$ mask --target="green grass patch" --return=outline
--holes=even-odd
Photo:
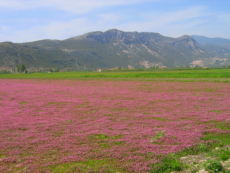
[[[158,157],[160,161],[150,166],[152,168],[151,172],[158,173],[168,172],[177,171],[181,171],[184,169],[189,167],[189,166],[182,163],[179,159],[186,156],[191,155],[195,155],[203,153],[207,156],[214,156],[218,158],[217,162],[220,163],[219,162],[219,161],[228,159],[230,155],[229,154],[229,149],[213,150],[217,147],[223,147],[227,145],[230,145],[230,133],[218,134],[214,134],[208,133],[210,134],[205,134],[201,139],[207,143],[200,143],[196,145],[176,153],[167,155],[168,156],[156,156],[154,157]],[[213,165],[209,168],[207,167],[208,170],[211,170],[214,166],[215,168],[216,162],[210,163]],[[150,153],[146,154],[150,156],[150,154],[154,156],[154,154]],[[208,165],[209,161],[207,164]]]
[[[175,157],[175,155],[171,154],[169,155],[164,158],[159,162],[156,162],[158,163],[152,165],[152,170],[149,172],[154,173],[159,173],[168,172],[177,171],[181,171],[185,168],[188,167],[182,163],[178,158],[179,157]]]
[[[215,120],[211,120],[203,123],[206,124],[214,124],[216,128],[218,128],[222,130],[229,131],[230,131],[230,122],[224,122],[220,121],[222,122]]]
[[[0,155],[0,159],[5,158],[6,158],[6,155]]]
[[[230,122],[218,122],[217,124],[217,128],[228,131],[230,131]]]
[[[165,136],[166,136],[164,129],[163,131],[158,131],[155,136],[151,137],[150,143],[156,143],[154,142],[164,137]]]
[[[206,122],[203,123],[206,124],[210,124],[215,123],[215,124],[220,122],[216,120],[210,120]]]
[[[176,156],[181,157],[183,157],[189,155],[196,155],[202,153],[207,153],[212,151],[217,147],[222,147],[228,145],[230,145],[230,133],[219,134],[215,134],[209,133],[210,134],[205,134],[203,138],[202,136],[201,140],[206,141],[206,143],[199,143],[196,145],[192,147],[186,149],[180,152],[176,153]]]
[[[19,104],[24,105],[28,103],[23,101],[21,102],[19,102]]]
[[[124,136],[122,135],[116,135],[111,137],[113,138],[111,139],[120,139]]]
[[[160,121],[168,121],[163,117],[164,118],[159,117],[151,117],[152,119]]]
[[[230,145],[230,133],[217,134],[207,133],[209,134],[205,134],[205,136],[201,138],[202,140],[207,141],[213,140],[217,142],[216,143],[215,147],[221,147],[226,145]]]
[[[219,134],[215,134],[209,133],[210,134],[205,134],[203,138],[202,136],[201,140],[206,141],[206,143],[199,143],[196,145],[192,147],[186,149],[180,152],[176,153],[176,156],[183,157],[189,155],[196,155],[202,153],[209,153],[213,151],[216,147],[222,147],[228,145],[230,145],[230,133]]]
[[[120,71],[114,72],[100,72],[102,73],[94,72],[70,72],[48,73],[32,73],[22,74],[24,73],[18,74],[4,74],[0,75],[0,78],[11,79],[52,79],[59,78],[57,79],[86,78],[84,79],[91,78],[166,78],[170,79],[175,78],[196,78],[201,80],[205,78],[223,78],[226,80],[222,80],[225,82],[230,81],[225,79],[230,78],[230,69],[211,69],[209,70],[170,70],[148,71],[136,71],[118,72]]]
[[[59,132],[54,132],[54,133],[56,137],[60,137],[63,133]]]
[[[91,134],[93,135],[88,135],[87,137],[90,141],[95,142],[96,142],[103,148],[110,148],[117,145],[121,145],[125,142],[121,141],[115,141],[113,140],[120,139],[121,139],[123,135],[109,136],[105,134]]]
[[[68,172],[86,172],[91,171],[96,172],[102,169],[106,172],[109,173],[120,172],[120,170],[119,169],[115,169],[112,167],[113,161],[107,160],[89,160],[85,162],[74,162],[58,165],[57,165],[50,167],[51,172],[59,173]]]
[[[223,148],[219,149],[217,147],[217,149],[212,151],[212,152],[207,153],[206,156],[209,156],[217,158],[217,160],[221,161],[225,161],[229,159],[230,159],[230,151],[228,147],[227,148]]]
[[[93,135],[88,135],[87,138],[90,139],[104,140],[109,138],[107,135],[103,134],[91,134]]]
[[[218,172],[223,171],[223,168],[220,162],[221,161],[213,160],[207,160],[204,164],[204,166],[205,170],[206,170],[210,173],[214,173]]]
[[[106,143],[102,143],[98,144],[103,148],[107,148],[105,149],[112,148],[114,146],[122,145],[124,142],[122,141],[118,141],[116,142]]]
[[[225,149],[227,150],[223,149],[219,152],[220,154],[219,159],[223,161],[225,161],[229,159],[230,159],[230,153],[229,148]]]
[[[162,112],[157,112],[154,114],[162,114]]]
[[[219,110],[211,110],[213,111],[209,111],[212,112],[217,113],[221,113],[223,111]]]
[[[143,115],[146,115],[151,114],[153,113],[143,113]]]
[[[40,116],[36,114],[32,115],[30,116]]]

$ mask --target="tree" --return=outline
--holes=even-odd
[[[14,73],[16,72],[14,67],[12,70],[13,74]]]
[[[2,72],[3,74],[7,74],[8,73],[6,69],[3,69]]]
[[[54,72],[59,72],[59,70],[60,69],[56,68],[55,67]]]
[[[24,64],[22,64],[20,68],[20,72],[25,72],[26,68]]]
[[[17,68],[17,72],[20,73],[20,65],[18,65]]]
[[[53,72],[53,69],[51,68],[50,67],[48,71]]]

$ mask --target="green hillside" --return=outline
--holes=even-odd
[[[193,66],[197,66],[196,61],[201,62],[198,66],[213,66],[216,61],[211,59],[217,56],[223,57],[222,54],[218,55],[214,52],[209,50],[204,47],[198,45],[197,41],[190,36],[186,35],[178,38],[165,37],[157,33],[139,32],[125,32],[114,29],[103,32],[93,32],[63,40],[42,40],[33,42],[17,44],[9,42],[0,43],[0,69],[11,69],[15,67],[19,64],[25,64],[29,71],[38,69],[57,68],[65,70],[71,69],[74,70],[86,69],[107,68],[121,67],[126,68],[141,68],[160,67],[165,66],[170,67]],[[229,65],[227,60],[218,64],[221,66],[222,64]]]
[[[0,43],[0,51],[1,49],[0,58],[0,62],[1,66],[5,65],[8,68],[12,68],[17,67],[18,64],[26,64],[27,68],[35,69],[52,67],[53,68],[61,68],[59,69],[67,68],[71,68],[77,69],[78,67],[82,65],[77,63],[77,58],[70,54],[68,54],[59,49],[49,50],[44,49],[40,48],[30,47],[24,45],[20,45],[9,42],[4,42],[6,43]]]
[[[188,36],[184,36],[176,38],[165,37],[157,33],[149,33],[125,32],[113,29],[115,30],[109,30],[105,32],[93,32],[89,33],[79,36],[60,41],[58,40],[42,40],[34,42],[28,43],[23,43],[23,45],[34,47],[38,47],[47,49],[51,50],[57,48],[69,53],[79,58],[80,61],[84,63],[87,67],[96,68],[100,67],[105,68],[105,67],[110,68],[118,66],[124,67],[128,68],[128,65],[135,67],[138,66],[147,68],[153,66],[161,66],[176,67],[189,65],[193,60],[210,58],[210,54],[204,51],[199,47],[197,43],[192,37]]]

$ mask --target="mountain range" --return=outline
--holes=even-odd
[[[230,65],[230,40],[218,38],[209,38],[201,36],[192,36],[186,35],[176,38],[166,37],[158,33],[144,32],[126,32],[115,29],[112,29],[104,32],[92,32],[63,40],[41,40],[32,42],[20,43],[4,42],[0,43],[0,69],[11,69],[15,67],[19,64],[25,64],[28,70],[32,70],[54,68],[76,70],[88,69],[105,68],[110,69],[115,67],[132,68],[148,68],[156,66],[163,67],[199,66],[215,66]]]

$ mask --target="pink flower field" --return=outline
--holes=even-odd
[[[223,129],[217,127],[222,123],[230,123],[230,83],[192,82],[141,81],[116,81],[94,80],[83,81],[75,80],[18,80],[0,79],[0,172],[56,172],[60,171],[73,172],[94,171],[92,170],[118,172],[150,172],[150,165],[158,161],[158,156],[180,151],[203,141],[199,139],[206,133],[226,133]]]

